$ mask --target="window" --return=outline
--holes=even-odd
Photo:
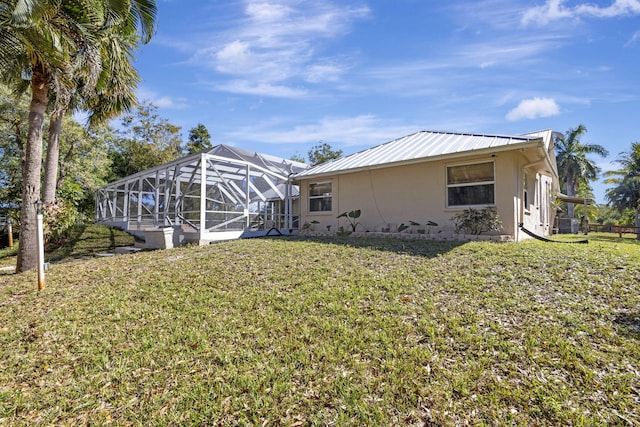
[[[447,167],[447,207],[478,205],[495,205],[495,197],[494,164],[492,161],[483,163],[471,164]]]
[[[309,212],[329,212],[332,208],[332,186],[331,182],[324,182],[322,183],[315,183],[309,184]]]

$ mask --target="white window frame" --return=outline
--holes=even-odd
[[[445,178],[446,190],[445,188],[446,207],[453,209],[461,209],[469,207],[476,207],[480,206],[485,207],[496,207],[496,178],[495,161],[491,160],[485,161],[477,161],[445,165]],[[462,187],[482,186],[483,185],[493,185],[494,189],[493,194],[493,200],[491,203],[473,204],[465,204],[457,205],[458,204],[451,205],[449,199],[449,188]],[[456,167],[477,165],[491,162],[493,171],[493,180],[489,181],[477,181],[459,184],[449,184],[449,172],[450,168]]]
[[[333,194],[333,185],[332,181],[322,181],[320,182],[313,182],[309,183],[307,187],[308,193],[308,209],[309,213],[315,214],[322,213],[328,213],[332,212],[333,206],[333,200],[332,202]],[[330,202],[331,208],[327,210],[312,210],[312,200],[319,200],[321,199],[328,199]],[[328,193],[324,193],[320,195],[312,196],[311,187],[317,185],[326,185],[327,183],[330,187],[331,191]]]

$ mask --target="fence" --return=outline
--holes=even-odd
[[[599,224],[589,224],[590,231],[599,232],[606,232],[617,233],[621,238],[623,234],[640,234],[640,227],[630,226],[613,225]]]

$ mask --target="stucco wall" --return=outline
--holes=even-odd
[[[333,232],[341,225],[347,228],[349,224],[347,220],[335,218],[342,212],[359,209],[363,212],[358,220],[362,225],[358,230],[381,231],[388,227],[394,232],[401,223],[408,224],[411,220],[423,224],[429,221],[435,221],[439,225],[430,229],[431,233],[453,234],[453,225],[449,219],[465,208],[446,208],[446,167],[460,164],[493,161],[495,165],[495,191],[496,205],[504,227],[500,234],[508,234],[517,239],[517,226],[519,222],[523,181],[521,167],[528,161],[521,152],[511,151],[487,155],[420,163],[373,169],[338,175],[326,178],[308,179],[300,182],[301,200],[301,224],[319,221],[314,226],[314,230],[325,231],[328,224]],[[332,212],[309,212],[308,193],[308,183],[332,181]],[[538,214],[540,210],[530,209],[528,219]],[[535,193],[530,188],[529,199]],[[534,222],[540,223],[539,219],[535,217]]]

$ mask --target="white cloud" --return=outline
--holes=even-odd
[[[342,75],[346,72],[346,67],[338,64],[317,64],[311,66],[307,69],[307,73],[305,77],[305,80],[311,83],[330,82],[334,82],[339,80]]]
[[[627,46],[627,47],[635,44],[640,40],[640,31],[636,31],[632,36],[630,40],[624,45]]]
[[[160,108],[169,109],[179,110],[188,108],[189,104],[187,99],[183,97],[174,97],[163,95],[161,95],[154,91],[143,88],[138,88],[137,95],[138,99],[143,100],[148,100],[154,105]]]
[[[640,0],[615,0],[614,3],[607,7],[601,7],[588,4],[580,5],[575,8],[578,15],[591,16],[602,18],[608,18],[622,16],[636,15],[640,14]]]
[[[232,42],[227,44],[221,49],[216,53],[217,59],[222,62],[244,62],[250,54],[249,45],[238,40]]]
[[[640,0],[615,0],[608,6],[603,7],[585,3],[571,7],[565,6],[566,0],[547,0],[545,4],[541,6],[537,6],[526,10],[521,19],[521,24],[525,26],[532,24],[545,25],[553,21],[564,19],[577,19],[583,17],[610,18],[622,16],[631,16],[640,14]]]
[[[243,80],[235,80],[226,83],[215,85],[215,89],[231,93],[284,98],[296,98],[304,96],[308,94],[308,91],[304,89],[297,89],[281,85],[266,83],[259,83]]]
[[[217,40],[207,40],[207,45],[197,49],[192,56],[192,62],[204,63],[219,72],[236,78],[241,76],[247,85],[237,93],[247,93],[246,87],[263,88],[288,86],[284,81],[301,79],[314,84],[337,81],[350,66],[342,64],[350,58],[320,58],[324,44],[349,32],[355,21],[366,17],[370,12],[366,6],[351,6],[324,0],[317,1],[305,0],[246,0],[242,18],[236,20],[225,33],[217,36]],[[299,95],[301,91],[261,90],[260,94],[267,96]],[[219,87],[233,90],[239,86],[232,82]]]
[[[508,38],[504,37],[496,38],[483,42],[471,43],[459,49],[456,55],[453,59],[457,65],[484,68],[492,68],[498,65],[522,65],[523,61],[535,60],[541,57],[542,54],[556,47],[563,42],[565,36],[554,34],[530,34],[520,35],[510,34]]]
[[[555,100],[551,98],[543,98],[535,97],[537,98],[528,99],[521,101],[519,105],[510,111],[506,116],[506,120],[513,121],[523,119],[533,119],[551,116],[559,114],[559,108]]]
[[[294,126],[288,130],[278,130],[273,127],[282,128],[283,122],[273,123],[253,124],[251,129],[241,129],[227,134],[228,138],[234,140],[240,140],[259,132],[261,142],[275,144],[314,144],[320,141],[328,142],[337,147],[356,146],[367,147],[385,142],[400,135],[405,135],[417,131],[419,127],[397,125],[372,115],[359,115],[351,117],[326,117],[315,122]]]
[[[249,2],[245,9],[246,14],[252,19],[256,21],[271,22],[282,20],[292,13],[293,11],[289,6],[280,4],[275,4],[267,2],[258,2]]]
[[[370,93],[391,93],[395,96],[425,97],[442,102],[453,99],[452,93],[459,97],[470,97],[488,91],[490,87],[496,86],[503,87],[504,78],[526,80],[545,73],[548,68],[545,64],[548,60],[546,53],[565,42],[565,36],[544,33],[538,34],[529,34],[510,34],[508,38],[502,36],[482,42],[474,42],[453,46],[441,55],[433,54],[428,59],[414,60],[397,60],[370,67],[359,73],[358,91],[366,91]],[[526,75],[519,72],[524,66],[529,70]]]
[[[164,96],[152,100],[152,103],[157,106],[162,108],[181,109],[186,108],[188,105],[185,98],[175,98]]]
[[[544,25],[552,21],[573,17],[572,12],[562,6],[563,0],[548,0],[543,6],[537,6],[527,10],[522,16],[521,23],[526,26],[531,23],[536,23],[540,25]]]

